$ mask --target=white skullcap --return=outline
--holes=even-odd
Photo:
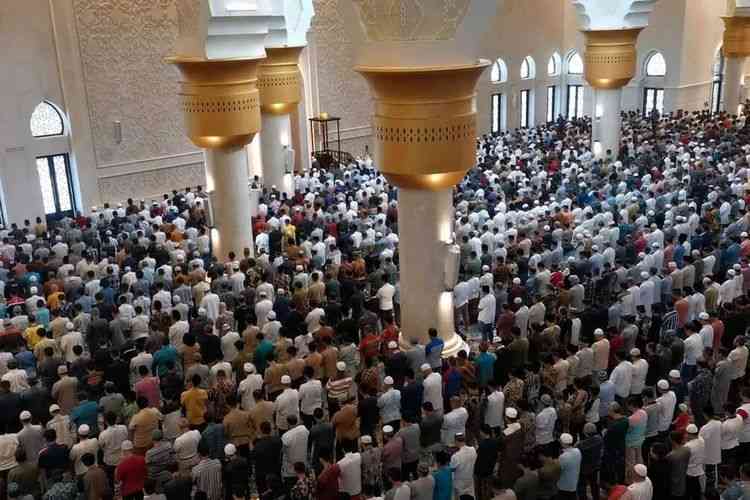
[[[698,427],[694,424],[689,424],[686,428],[686,432],[689,434],[697,434],[698,432]]]
[[[639,476],[644,478],[647,477],[647,473],[648,473],[647,467],[643,464],[638,464],[634,465],[634,472]]]
[[[641,278],[646,279],[650,276],[649,275],[647,271],[646,273],[645,271],[641,273]]]
[[[398,346],[397,342],[395,341],[390,341],[387,347],[390,349],[396,349]]]
[[[346,363],[342,361],[338,361],[340,362],[337,362],[336,367],[338,371],[346,371]]]
[[[362,444],[371,444],[372,442],[372,437],[368,435],[363,435],[360,440]]]
[[[513,279],[513,284],[514,284],[518,285],[522,283],[521,282],[520,278],[517,277]]]
[[[31,414],[29,411],[25,410],[21,412],[19,417],[22,421],[31,419]]]
[[[224,447],[224,452],[226,456],[231,456],[235,455],[237,450],[236,449],[235,445],[234,445],[230,443]]]
[[[482,271],[485,272],[489,271],[490,269],[490,267],[486,265],[482,266]]]
[[[421,365],[420,370],[423,371],[431,370],[431,366],[427,363],[425,363]]]
[[[383,427],[382,430],[384,434],[390,434],[394,432],[393,426],[387,425]]]
[[[68,330],[73,330],[74,328],[74,324],[70,321],[66,323],[65,328]]]
[[[78,434],[81,435],[88,435],[90,431],[90,427],[86,424],[83,424],[78,427]]]
[[[669,377],[672,378],[679,379],[681,376],[679,371],[677,370],[671,370],[669,373]]]
[[[205,316],[207,313],[206,309],[202,307],[201,306],[198,310],[198,314],[202,316]]]
[[[731,276],[734,277],[736,274],[734,270],[733,269],[729,269],[731,270],[728,270],[727,274],[729,275],[727,276]]]
[[[636,356],[636,357],[640,356],[641,353],[639,349],[637,348],[633,348],[632,350],[631,348],[630,355],[632,356]]]
[[[392,377],[388,376],[386,376],[383,381],[384,385],[387,385],[392,386],[394,383],[394,381]]]
[[[291,384],[292,381],[290,376],[288,375],[283,375],[281,378],[281,383],[285,385],[287,385]]]
[[[662,379],[658,381],[657,386],[659,389],[664,390],[668,390],[669,388],[669,382],[663,379]]]
[[[516,409],[511,407],[507,408],[506,407],[505,413],[506,417],[511,419],[515,419],[518,417],[518,413]]]
[[[296,267],[296,271],[301,272],[299,271],[303,271],[303,269],[304,269],[302,265],[297,265]]]
[[[560,440],[561,444],[566,445],[572,445],[573,441],[573,436],[567,433],[563,433],[560,437]]]
[[[36,287],[31,287],[30,291],[32,294],[36,294],[38,290]]]
[[[521,298],[520,297],[516,297],[514,300],[514,303],[517,304],[521,304],[523,302]]]
[[[56,404],[52,404],[49,408],[49,413],[53,413],[61,410],[60,406]]]
[[[594,335],[597,336],[602,336],[604,335],[604,331],[600,328],[596,328],[594,332]]]
[[[699,319],[702,320],[708,320],[710,316],[709,315],[709,314],[705,312],[701,312],[699,315]]]
[[[255,373],[256,369],[256,368],[253,363],[248,363],[250,362],[246,363],[243,366],[245,373]]]
[[[273,311],[269,311],[267,315],[267,319],[271,321],[277,320],[276,319],[276,313]]]

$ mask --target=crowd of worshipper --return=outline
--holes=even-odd
[[[750,137],[743,117],[693,112],[645,118],[635,112],[623,114],[622,148],[596,157],[590,149],[591,121],[581,119],[483,136],[477,139],[477,165],[454,190],[456,244],[460,246],[460,277],[453,291],[455,329],[469,348],[450,354],[435,325],[425,324],[423,332],[400,332],[398,197],[367,156],[351,164],[325,169],[314,159],[312,169],[296,176],[294,196],[264,189],[253,222],[254,248],[213,256],[206,194],[199,188],[176,191],[155,202],[134,201],[92,209],[88,215],[2,229],[0,251],[0,499],[299,500],[361,500],[750,499],[750,391],[747,374],[750,309]],[[426,334],[426,345],[408,340]]]

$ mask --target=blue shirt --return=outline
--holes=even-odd
[[[444,346],[444,342],[440,337],[435,337],[425,346],[426,362],[434,369],[440,369],[442,365],[442,361],[441,357]]]
[[[98,433],[97,420],[97,412],[98,410],[97,403],[93,401],[85,400],[71,410],[70,416],[70,420],[75,423],[76,428],[84,424],[88,425],[91,431],[91,435],[94,435]]]
[[[45,307],[42,307],[37,309],[36,313],[34,313],[34,317],[37,323],[41,324],[46,330],[49,326],[50,320],[50,313],[49,309]]]
[[[602,418],[606,417],[608,414],[610,402],[611,404],[615,398],[615,386],[608,380],[600,385],[600,395],[599,393],[600,405],[599,409],[600,417]]]
[[[152,370],[160,377],[167,373],[168,369],[166,364],[170,361],[174,362],[177,366],[177,351],[175,347],[171,345],[167,346],[164,346],[153,355]]]
[[[569,448],[564,450],[559,459],[561,470],[561,474],[557,485],[559,490],[567,492],[573,492],[577,491],[578,482],[582,457],[581,452],[578,448]]]
[[[433,500],[451,500],[453,495],[452,476],[452,471],[450,467],[446,465],[433,472],[434,483],[433,496]]]
[[[482,352],[477,358],[475,362],[478,369],[478,378],[479,384],[484,386],[491,380],[494,375],[494,365],[496,357],[494,355],[487,352]]]

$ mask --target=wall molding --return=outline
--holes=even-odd
[[[131,160],[99,165],[97,177],[101,179],[106,178],[118,177],[140,173],[200,164],[203,165],[204,161],[203,151],[195,151],[162,156],[137,160]]]

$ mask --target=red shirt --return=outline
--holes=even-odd
[[[318,477],[317,482],[317,491],[316,498],[319,500],[338,500],[339,494],[339,483],[340,469],[337,464],[332,464],[325,468]]]
[[[121,482],[121,492],[122,496],[126,496],[137,493],[142,491],[147,471],[144,457],[136,454],[131,454],[121,460],[116,469],[116,480]]]
[[[160,406],[160,383],[158,377],[147,376],[135,384],[135,389],[136,395],[145,397],[148,401],[150,407],[159,408]]]

